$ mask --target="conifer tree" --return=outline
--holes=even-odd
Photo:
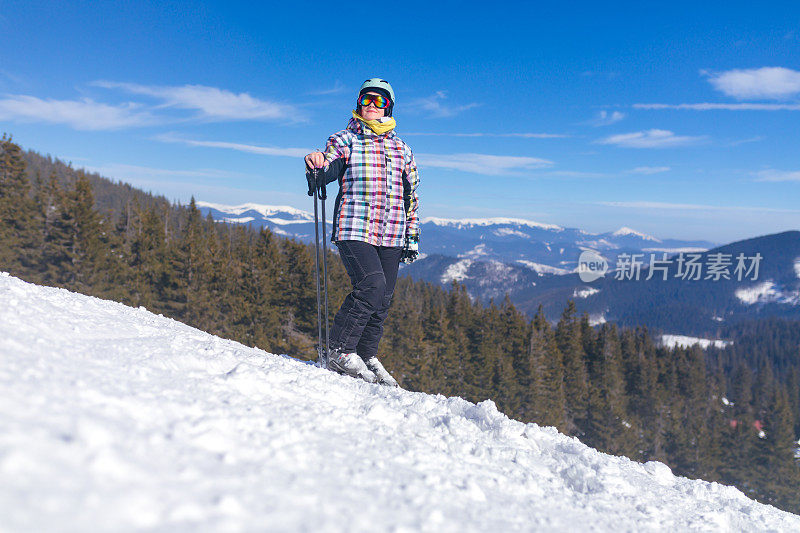
[[[185,271],[179,268],[170,258],[164,236],[164,224],[155,204],[148,207],[139,207],[136,214],[135,231],[132,237],[130,261],[130,266],[133,270],[135,281],[132,296],[138,305],[143,306],[153,311],[161,310],[180,320],[188,320],[185,311],[186,296],[184,290]]]
[[[800,468],[795,457],[797,445],[791,411],[785,387],[779,386],[772,390],[770,402],[764,416],[763,438],[759,439],[755,459],[755,464],[762,479],[767,480],[768,484],[764,487],[765,499],[769,502],[782,507],[789,505],[796,505],[798,492],[800,488]]]
[[[66,210],[72,213],[71,218],[74,224],[74,239],[71,259],[75,268],[74,285],[75,290],[86,293],[100,284],[101,277],[104,271],[104,263],[103,259],[107,257],[105,253],[101,227],[103,222],[94,207],[94,198],[91,185],[87,176],[83,172],[79,172],[73,190],[67,194]]]
[[[0,244],[0,269],[7,270],[18,274],[34,269],[38,262],[38,253],[41,246],[34,216],[35,211],[33,201],[30,195],[30,183],[26,174],[26,164],[20,147],[4,134],[0,140]]]
[[[686,459],[685,470],[693,476],[699,476],[707,462],[707,455],[710,438],[708,423],[710,419],[710,409],[707,372],[703,350],[697,345],[693,345],[685,353],[684,371],[679,374],[682,378],[681,390],[686,401],[684,402],[685,410],[684,435],[688,436],[688,443],[683,457]]]
[[[656,349],[645,329],[639,332],[635,344],[635,355],[636,363],[628,371],[631,375],[628,385],[630,392],[630,414],[635,420],[634,425],[640,428],[639,444],[635,449],[643,451],[636,459],[665,461],[664,444],[667,418],[665,405],[666,401],[662,385],[659,380],[659,365]],[[634,357],[628,357],[629,362]]]
[[[56,174],[52,172],[47,182],[42,185],[38,195],[42,236],[42,252],[39,271],[42,280],[49,284],[61,284],[66,282],[64,273],[71,270],[71,257],[70,252],[73,235],[71,231],[72,224],[65,223],[68,217],[65,217],[66,201],[64,193],[59,184]]]
[[[420,287],[415,286],[408,278],[401,278],[397,281],[393,298],[392,310],[385,324],[382,343],[384,352],[381,356],[381,361],[402,385],[406,382],[406,376],[419,387],[425,381],[424,387],[430,387],[430,373],[426,361],[431,355],[431,351],[425,346],[423,320],[423,312],[426,297]]]
[[[265,348],[270,347],[270,342],[277,346],[279,350],[284,350],[287,344],[281,328],[280,314],[278,304],[281,289],[279,285],[280,261],[280,250],[273,233],[267,229],[260,229],[252,256],[250,270],[250,284],[245,285],[246,290],[251,284],[252,288],[246,292],[251,295],[253,308],[257,311],[256,315],[258,319],[254,325],[256,333],[254,335],[256,344]]]
[[[543,309],[540,305],[531,325],[530,342],[527,361],[524,374],[526,378],[523,384],[525,388],[525,403],[527,407],[528,418],[544,425],[554,426],[562,430],[566,427],[567,419],[567,413],[564,384],[564,373],[561,353],[556,343],[555,335],[545,317]]]
[[[588,423],[586,429],[589,442],[601,449],[617,454],[630,453],[634,439],[634,434],[631,430],[631,425],[627,418],[627,408],[625,396],[625,385],[622,367],[622,355],[616,328],[608,324],[603,324],[598,338],[598,358],[591,367],[590,381],[592,386],[589,398]]]
[[[576,318],[577,311],[574,302],[570,300],[557,325],[556,332],[557,345],[563,357],[564,375],[564,391],[566,399],[567,413],[567,431],[573,435],[580,435],[587,417],[588,395],[589,390],[586,363],[586,355],[584,351],[584,340],[581,329],[581,325]]]

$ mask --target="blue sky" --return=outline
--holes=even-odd
[[[360,82],[375,75],[389,80],[395,87],[397,130],[414,151],[422,171],[420,194],[422,215],[455,218],[509,216],[602,232],[626,226],[663,238],[705,239],[720,243],[800,227],[800,127],[800,6],[787,3],[671,2],[667,4],[576,2],[565,7],[461,2],[271,3],[257,8],[243,2],[49,2],[0,0],[0,129],[24,146],[185,203],[191,197],[221,203],[283,204],[310,210],[300,154],[323,146],[328,135],[346,126]]]

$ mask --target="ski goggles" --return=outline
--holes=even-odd
[[[380,109],[384,109],[388,107],[390,103],[389,99],[381,95],[368,94],[364,94],[359,97],[358,101],[358,105],[362,107],[367,107],[370,103],[374,104],[376,108]]]

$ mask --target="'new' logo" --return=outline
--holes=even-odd
[[[599,252],[589,249],[584,249],[579,258],[578,265],[578,272],[580,279],[584,282],[588,283],[604,276],[608,269],[608,265],[607,261]]]

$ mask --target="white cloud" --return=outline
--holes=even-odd
[[[757,173],[758,177],[759,177],[757,181],[772,182],[795,181],[800,181],[800,171],[788,171],[773,169],[766,169],[768,170],[763,170]]]
[[[594,142],[600,144],[613,145],[630,148],[667,148],[696,145],[707,140],[706,136],[678,136],[669,130],[652,129],[650,130],[623,134],[613,135]]]
[[[214,169],[195,169],[191,170],[175,169],[165,169],[133,165],[115,163],[101,166],[87,166],[83,168],[88,172],[96,173],[113,179],[141,181],[143,179],[154,179],[154,178],[171,180],[175,178],[207,178],[215,180],[231,178],[253,177],[252,175],[224,170]]]
[[[667,166],[655,167],[643,166],[641,167],[637,167],[628,171],[628,173],[650,175],[669,171],[672,168]]]
[[[664,109],[705,111],[714,110],[747,111],[800,111],[800,104],[774,104],[752,103],[734,103],[730,104],[720,103],[673,104],[650,103],[648,104],[634,104],[632,108],[637,109],[664,110]]]
[[[322,89],[315,91],[309,92],[308,95],[321,95],[340,94],[345,92],[349,89],[339,80],[336,80],[334,86],[328,89]]]
[[[619,111],[610,112],[603,110],[598,112],[597,116],[589,123],[597,127],[610,125],[619,122],[625,118],[626,114]]]
[[[26,95],[9,95],[0,100],[0,120],[27,122],[41,122],[67,125],[79,130],[107,130],[152,125],[158,122],[153,115],[134,104],[127,104],[116,106],[95,102],[89,99],[75,100],[65,100],[43,99]]]
[[[471,153],[461,153],[459,154],[418,154],[416,158],[422,166],[448,169],[487,175],[513,175],[518,174],[522,171],[526,171],[549,167],[553,165],[552,161],[538,158],[514,156],[501,156]]]
[[[738,146],[744,144],[752,143],[757,142],[764,140],[764,136],[755,136],[749,138],[731,141],[728,146]]]
[[[800,213],[800,210],[792,209],[773,208],[757,206],[721,206],[698,204],[690,204],[644,201],[616,201],[614,202],[602,201],[593,203],[596,205],[600,205],[619,208],[624,208],[650,210],[681,210],[720,211],[736,211],[759,212],[790,213]]]
[[[800,72],[782,67],[764,67],[755,69],[737,69],[715,73],[701,71],[701,74],[707,75],[711,84],[718,90],[727,95],[740,99],[783,99],[800,94]]]
[[[121,89],[130,93],[152,97],[162,101],[162,107],[197,110],[201,112],[203,118],[211,120],[274,120],[285,119],[298,120],[302,116],[295,107],[290,105],[262,100],[254,97],[247,93],[234,93],[230,91],[213,87],[198,85],[168,86],[152,86],[106,81],[96,81],[92,85],[112,89]]]
[[[12,82],[18,84],[23,82],[23,79],[19,76],[3,69],[0,69],[0,77],[2,77],[6,78]]]
[[[601,173],[595,172],[573,171],[565,170],[556,170],[552,171],[543,172],[542,175],[550,177],[582,178],[595,178],[608,177],[608,174]]]
[[[162,142],[177,143],[198,147],[206,147],[228,149],[243,152],[263,155],[293,157],[303,157],[314,150],[307,148],[287,148],[256,145],[219,141],[202,141],[182,138],[169,134],[155,136],[154,139]]]
[[[469,109],[479,106],[481,104],[473,103],[459,106],[444,102],[447,98],[447,91],[438,91],[431,96],[424,98],[420,98],[410,101],[408,105],[410,109],[425,113],[435,117],[451,117]]]
[[[567,138],[571,136],[564,134],[540,133],[455,133],[412,132],[411,133],[404,132],[402,137],[411,136],[435,136],[458,137],[497,137],[520,138],[536,138],[540,139],[559,138]]]

